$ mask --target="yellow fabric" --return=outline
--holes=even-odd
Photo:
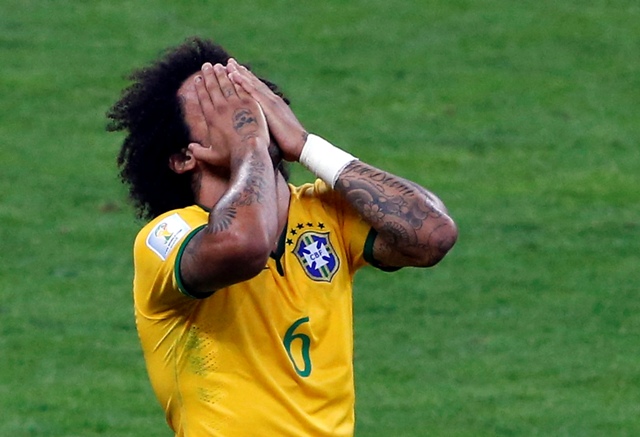
[[[145,226],[136,237],[134,253],[135,267],[134,294],[136,322],[151,382],[172,429],[181,437],[232,436],[352,436],[354,424],[353,339],[352,324],[352,281],[355,271],[365,264],[363,249],[370,228],[325,184],[319,181],[296,188],[292,186],[288,225],[280,247],[284,249],[279,260],[270,258],[263,272],[251,280],[217,291],[209,297],[198,299],[188,296],[188,290],[182,290],[175,268],[182,246],[208,220],[208,213],[196,206],[166,213]],[[320,268],[309,273],[304,264]]]

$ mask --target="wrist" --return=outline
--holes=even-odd
[[[299,161],[302,165],[333,188],[339,175],[350,162],[357,160],[354,156],[333,145],[319,136],[309,133],[300,153]]]
[[[299,140],[295,142],[295,147],[292,148],[292,152],[290,153],[291,157],[291,161],[296,162],[300,162],[300,156],[310,134],[306,130],[302,130],[299,136]]]
[[[254,153],[257,151],[268,150],[269,143],[265,139],[258,136],[251,136],[244,138],[240,141],[230,148],[229,153],[231,157],[236,157],[240,158]]]

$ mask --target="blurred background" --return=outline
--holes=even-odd
[[[282,86],[304,126],[368,162],[425,185],[443,199],[461,229],[458,244],[441,264],[428,270],[406,269],[392,275],[368,269],[358,273],[355,292],[356,436],[640,436],[640,307],[638,265],[640,261],[640,3],[630,0],[562,1],[452,0],[291,2],[287,1],[140,1],[2,0],[0,16],[0,436],[171,436],[148,382],[134,326],[131,295],[133,238],[143,223],[137,220],[117,176],[115,159],[122,136],[106,132],[105,112],[118,99],[128,74],[192,34],[214,39],[257,72]],[[296,167],[293,181],[307,181],[311,175]]]

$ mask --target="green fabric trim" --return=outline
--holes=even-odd
[[[370,264],[375,266],[377,263],[373,256],[373,245],[376,238],[378,234],[375,229],[371,228],[366,238],[363,251],[363,256],[365,260]]]
[[[276,250],[270,253],[270,257],[275,260],[277,270],[280,276],[284,277],[284,269],[282,263],[282,257],[285,251],[285,244],[288,226],[288,223],[286,223],[281,233],[279,238],[278,243]]]
[[[378,235],[378,233],[375,229],[371,228],[366,238],[363,251],[363,257],[369,264],[378,269],[385,272],[393,272],[397,271],[401,269],[401,267],[385,266],[380,263],[374,258],[373,253],[373,248],[375,240]]]
[[[207,226],[205,225],[201,225],[190,232],[186,237],[182,243],[177,254],[174,267],[174,272],[178,286],[179,291],[185,296],[198,299],[202,299],[210,296],[215,292],[201,293],[191,293],[187,291],[183,281],[180,274],[180,265],[182,256],[190,240],[201,230]]]

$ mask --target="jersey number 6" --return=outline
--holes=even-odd
[[[307,377],[310,375],[312,368],[310,356],[310,346],[311,340],[309,336],[303,333],[295,333],[296,329],[301,325],[309,322],[309,317],[305,317],[299,319],[291,325],[285,334],[283,341],[284,346],[297,374],[303,377]],[[294,358],[292,352],[292,344],[296,340],[300,340],[301,342],[300,352],[302,357],[303,365],[302,369],[299,367]]]

